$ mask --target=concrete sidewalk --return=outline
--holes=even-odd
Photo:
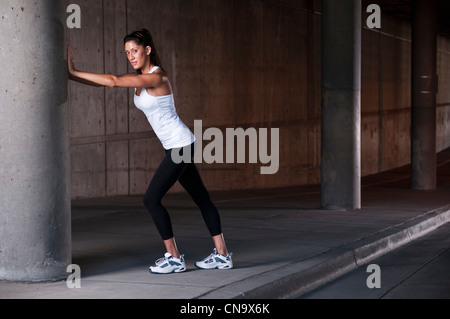
[[[186,194],[168,194],[164,201],[171,215],[179,248],[186,258],[188,270],[182,274],[157,275],[148,273],[148,267],[165,252],[150,216],[145,210],[140,197],[129,197],[73,201],[72,226],[73,263],[81,266],[81,289],[69,289],[65,281],[46,283],[0,283],[0,299],[166,299],[229,299],[233,298],[270,299],[289,298],[308,291],[437,228],[450,220],[450,150],[438,155],[439,169],[438,189],[434,191],[417,191],[409,189],[409,169],[405,167],[363,179],[361,210],[341,211],[321,210],[319,185],[257,191],[213,193],[212,196],[221,213],[226,241],[233,256],[235,268],[231,270],[199,270],[194,265],[194,261],[202,259],[211,253],[213,246],[198,210]]]

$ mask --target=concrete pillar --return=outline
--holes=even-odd
[[[361,0],[322,0],[322,7],[322,144],[321,165],[322,207],[326,209],[359,209],[361,205],[361,192],[360,137],[361,65]]]
[[[66,269],[71,260],[70,198],[68,176],[69,167],[68,118],[67,108],[63,104],[66,99],[67,72],[64,60],[63,26],[58,15],[66,10],[59,8],[59,0],[1,0],[0,5],[0,102],[1,106],[0,149],[0,280],[13,281],[52,281],[67,277]]]
[[[437,186],[436,130],[436,121],[437,67],[437,44],[436,1],[432,0],[413,0],[413,7],[412,36],[412,116],[411,161],[412,165],[411,178],[411,188],[421,190],[434,190]]]

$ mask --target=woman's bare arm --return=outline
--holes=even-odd
[[[154,87],[158,87],[163,82],[163,77],[158,74],[147,74],[143,75],[133,74],[128,74],[119,76],[108,74],[103,74],[80,71],[75,68],[71,47],[69,43],[67,52],[68,56],[68,63],[69,79],[88,85],[100,87],[119,87],[134,88],[141,87],[145,88]]]

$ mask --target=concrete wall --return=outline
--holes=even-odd
[[[130,72],[123,50],[123,36],[141,27],[148,28],[152,33],[164,65],[172,81],[178,112],[187,125],[193,129],[194,120],[202,120],[204,129],[209,127],[226,128],[280,128],[279,171],[274,175],[260,175],[261,164],[199,164],[206,186],[211,190],[221,190],[278,187],[320,183],[320,49],[321,1],[279,0],[275,1],[237,0],[153,0],[76,0],[82,10],[82,29],[66,29],[66,39],[72,43],[78,68],[85,70],[118,74]],[[163,155],[163,150],[142,113],[133,106],[131,89],[92,88],[71,82],[69,89],[72,197],[97,197],[121,195],[138,195],[144,192]],[[367,175],[410,163],[410,125],[411,25],[382,14],[382,30],[363,29],[362,106],[362,174]],[[439,37],[439,65],[440,87],[438,99],[438,151],[450,146],[449,112],[450,106],[450,39]],[[363,3],[363,25],[367,17]],[[182,190],[178,184],[172,191]]]
[[[450,41],[448,38],[438,37],[438,55],[437,66],[439,81],[439,85],[437,99],[437,149],[442,150],[448,148],[450,145]]]

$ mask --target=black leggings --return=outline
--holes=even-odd
[[[166,208],[161,203],[162,198],[177,181],[185,188],[201,211],[203,218],[212,237],[222,234],[221,223],[220,217],[217,209],[211,200],[208,192],[203,183],[192,157],[190,163],[182,162],[178,164],[172,160],[172,152],[179,152],[179,148],[178,149],[166,150],[166,155],[151,181],[144,198],[144,204],[150,213],[154,221],[155,225],[163,240],[167,240],[174,237],[171,220]],[[190,146],[192,156],[194,153],[194,143]],[[183,154],[183,148],[180,154]]]

